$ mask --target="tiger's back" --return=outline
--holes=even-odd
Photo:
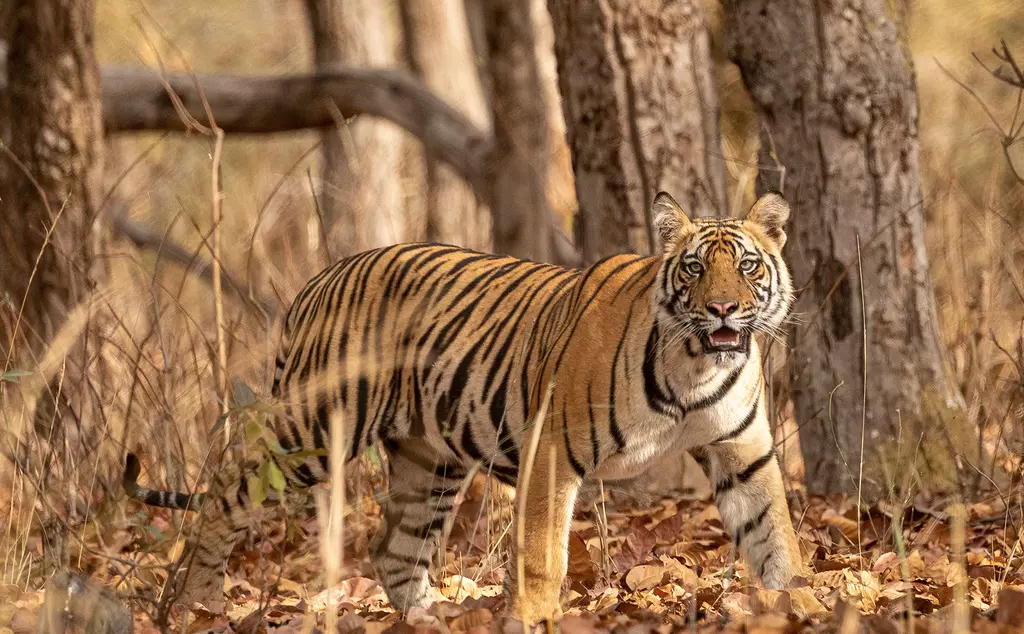
[[[297,297],[286,318],[272,392],[287,403],[291,420],[278,431],[286,450],[323,445],[329,411],[338,411],[345,422],[349,457],[355,457],[378,439],[392,443],[412,438],[420,439],[434,452],[437,465],[484,461],[497,477],[514,485],[523,424],[527,420],[531,386],[535,383],[541,360],[558,334],[568,292],[580,277],[580,271],[439,245],[413,244],[382,248],[343,260],[313,281]],[[298,476],[309,483],[327,478],[326,458],[310,461]]]

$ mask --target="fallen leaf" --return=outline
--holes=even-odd
[[[443,595],[450,600],[457,603],[469,597],[479,598],[479,590],[476,582],[472,579],[458,575],[453,575],[443,579],[440,585],[440,590]]]
[[[613,558],[613,566],[617,572],[625,572],[646,560],[649,556],[657,541],[652,531],[641,526],[635,529],[629,534],[620,550]]]
[[[598,579],[598,570],[590,554],[588,547],[578,533],[574,532],[569,535],[568,548],[568,572],[569,578],[580,583],[586,588],[592,588]]]
[[[663,520],[653,527],[652,532],[658,544],[671,544],[676,542],[679,537],[685,522],[687,518],[681,513],[677,513]]]
[[[1004,625],[1013,625],[1018,626],[1024,623],[1024,586],[1011,586],[1004,588],[999,592],[997,602],[997,623]]]
[[[666,569],[663,565],[656,564],[654,565],[641,565],[635,566],[625,575],[625,583],[628,588],[633,591],[641,591],[650,589],[660,585],[665,575]]]

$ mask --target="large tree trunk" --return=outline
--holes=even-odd
[[[489,167],[491,183],[491,206],[495,251],[541,262],[551,261],[553,219],[545,189],[549,161],[547,109],[541,84],[533,30],[531,3],[518,0],[484,0],[484,10],[488,47],[488,63],[492,77],[491,105],[494,127],[495,147]]]
[[[86,386],[87,379],[102,384],[102,360],[86,347],[89,311],[78,307],[90,304],[90,293],[105,274],[94,257],[98,250],[102,223],[97,222],[102,164],[102,127],[98,70],[93,49],[94,2],[90,0],[20,0],[14,3],[7,62],[7,107],[0,111],[0,130],[7,130],[6,147],[0,150],[0,360],[5,370],[26,369],[33,373],[23,380],[21,393],[34,413],[34,430],[42,445],[36,445],[30,433],[21,434],[24,446],[34,450],[23,455],[42,495],[49,498],[40,517],[47,565],[51,569],[67,565],[68,555],[65,527],[78,519],[71,498],[92,464],[67,459],[70,454],[82,459],[95,445],[101,424],[96,393]],[[12,384],[2,381],[3,401],[16,397]],[[27,422],[8,421],[12,434],[27,429]],[[67,320],[72,311],[80,318]],[[49,356],[39,354],[52,346]]]
[[[555,47],[569,143],[571,149],[579,204],[577,233],[585,262],[626,250],[649,252],[656,246],[647,207],[658,190],[670,191],[689,211],[699,216],[726,213],[725,171],[721,155],[714,71],[702,3],[692,0],[665,3],[658,0],[610,0],[606,2],[579,2],[575,0],[548,0],[555,32]]]
[[[415,70],[420,74],[427,86],[481,128],[490,128],[487,106],[477,69],[463,0],[402,0],[401,6],[408,54]],[[490,211],[477,199],[472,190],[449,166],[430,161],[427,167],[427,239],[473,248],[490,250],[492,229]]]
[[[0,110],[0,129],[8,129],[7,149],[0,158],[0,279],[3,295],[0,310],[0,352],[6,360],[14,345],[14,357],[29,363],[61,326],[69,310],[83,299],[93,284],[91,275],[98,235],[94,227],[99,199],[102,139],[98,69],[93,52],[93,0],[23,0],[14,3],[13,24],[7,59],[7,108]],[[53,230],[45,249],[47,232]]]
[[[323,132],[322,193],[319,198],[325,231],[334,257],[402,241],[406,234],[399,174],[402,157],[402,131],[390,122],[368,119],[345,124],[339,113],[337,128]],[[312,35],[316,71],[328,71],[337,65],[349,65],[387,68],[396,66],[397,30],[379,0],[306,0]]]
[[[940,425],[921,426],[922,416],[936,421],[960,402],[945,374],[924,240],[924,214],[919,177],[918,106],[913,67],[891,2],[864,0],[855,7],[843,2],[731,0],[726,3],[731,58],[737,63],[764,126],[760,162],[785,166],[784,192],[793,206],[786,253],[800,297],[795,310],[804,317],[791,336],[791,376],[808,490],[817,493],[857,491],[863,459],[863,487],[868,495],[885,494],[902,459],[902,474],[908,474],[919,447],[924,451],[919,464],[949,453],[949,442],[959,443],[958,435]],[[780,188],[777,171],[760,173],[759,190]]]

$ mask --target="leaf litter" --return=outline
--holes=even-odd
[[[903,510],[880,505],[865,508],[858,518],[855,500],[811,497],[795,516],[808,573],[785,592],[763,589],[736,554],[713,505],[701,500],[660,500],[645,508],[610,497],[602,526],[596,513],[581,513],[572,523],[560,630],[571,634],[591,632],[740,632],[765,634],[805,632],[880,633],[959,631],[1024,634],[1024,553],[1020,513],[997,498],[964,506],[967,536],[960,552],[951,541],[949,500],[922,498]],[[485,489],[474,485],[460,507],[447,542],[448,548],[432,567],[435,605],[403,615],[393,611],[368,562],[368,543],[378,522],[379,508],[372,497],[361,497],[345,518],[341,583],[323,589],[316,518],[290,509],[263,523],[264,534],[252,536],[230,559],[223,603],[177,608],[171,611],[170,629],[195,634],[231,632],[304,633],[323,631],[326,610],[334,608],[338,632],[456,633],[521,632],[521,625],[504,615],[502,554],[488,547],[486,506],[473,498]],[[97,542],[82,552],[82,567],[134,609],[136,632],[157,632],[150,614],[167,575],[166,566],[182,550],[175,531],[181,518],[168,511],[139,507],[118,530],[84,536]],[[0,586],[0,634],[36,632],[45,596],[8,583]],[[902,526],[902,540],[893,539],[893,524]]]

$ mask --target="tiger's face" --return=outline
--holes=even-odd
[[[690,219],[669,194],[661,193],[654,200],[654,223],[665,251],[654,301],[658,322],[675,338],[699,341],[703,354],[741,353],[747,353],[752,332],[761,332],[776,338],[791,307],[793,294],[789,272],[780,254],[786,239],[783,227],[789,215],[789,206],[780,194],[770,193],[761,197],[743,219]]]

